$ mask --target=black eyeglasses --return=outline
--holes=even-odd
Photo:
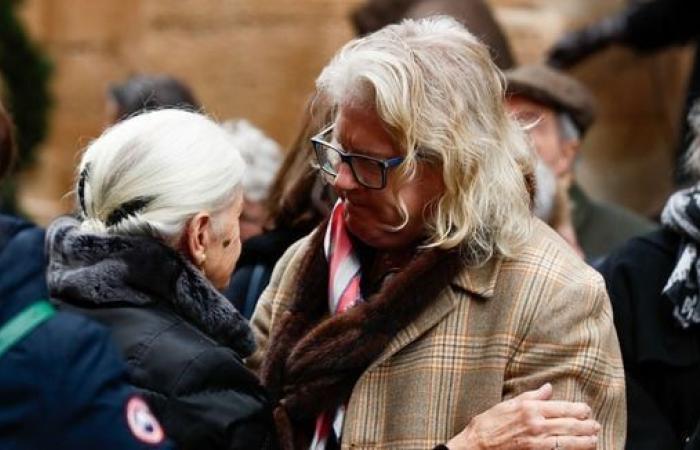
[[[319,169],[328,177],[330,182],[335,182],[341,163],[347,163],[350,167],[354,177],[363,186],[370,189],[383,189],[386,185],[388,169],[400,165],[406,157],[395,157],[387,159],[381,159],[363,155],[347,153],[327,141],[327,137],[332,131],[334,126],[332,125],[322,131],[311,139],[318,163]]]

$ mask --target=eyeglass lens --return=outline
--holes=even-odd
[[[382,188],[383,168],[380,162],[370,159],[355,155],[343,158],[339,152],[332,147],[322,143],[315,143],[315,148],[321,169],[327,174],[335,178],[344,159],[350,163],[351,169],[358,182],[370,188]]]

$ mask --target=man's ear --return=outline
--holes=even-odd
[[[555,173],[558,178],[572,173],[574,169],[574,164],[578,153],[580,149],[580,141],[576,139],[570,139],[565,141],[561,142],[559,158],[558,157]]]
[[[210,246],[212,241],[211,216],[206,212],[200,212],[187,222],[183,235],[183,240],[182,244],[184,252],[188,255],[192,263],[198,267],[203,265],[206,259],[207,250]]]

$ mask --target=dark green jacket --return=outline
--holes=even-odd
[[[578,242],[585,254],[586,260],[591,262],[605,255],[631,238],[652,231],[658,227],[655,223],[631,211],[619,206],[595,201],[589,198],[577,184],[573,183],[569,191],[572,204],[573,222]]]

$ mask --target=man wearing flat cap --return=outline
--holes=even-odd
[[[595,101],[587,88],[573,78],[556,69],[543,65],[527,65],[506,72],[507,83],[507,108],[525,126],[540,160],[537,177],[540,190],[536,203],[536,214],[546,221],[589,261],[595,261],[629,238],[653,230],[654,226],[652,222],[622,207],[591,200],[575,181],[574,166],[582,138],[595,119]]]

